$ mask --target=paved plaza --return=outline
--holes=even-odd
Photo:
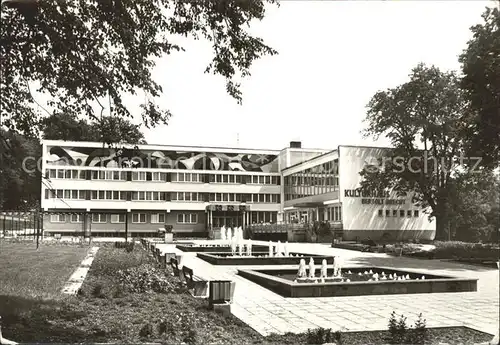
[[[321,254],[344,257],[345,267],[372,266],[394,267],[402,270],[409,269],[424,273],[478,279],[478,292],[409,294],[310,298],[285,298],[259,285],[237,275],[238,266],[214,266],[196,257],[196,253],[183,252],[177,249],[174,244],[157,244],[162,252],[172,252],[182,256],[181,262],[206,277],[232,280],[237,282],[231,312],[264,336],[271,333],[302,332],[310,328],[324,327],[335,330],[352,331],[381,330],[387,329],[388,320],[392,311],[407,316],[409,325],[415,322],[420,312],[426,320],[428,327],[457,326],[465,326],[492,334],[497,333],[499,326],[499,270],[436,260],[427,260],[389,256],[385,254],[360,252],[333,248],[325,244],[289,243],[289,251],[307,254]],[[266,266],[266,268],[288,268],[297,266]],[[191,241],[198,244],[218,242],[218,241]],[[259,266],[239,266],[244,269],[255,269]],[[268,245],[263,241],[252,241],[253,244]]]

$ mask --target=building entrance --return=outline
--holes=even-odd
[[[214,211],[212,216],[213,222],[213,228],[219,228],[223,226],[228,227],[236,227],[243,226],[243,218],[241,212],[233,211],[234,212],[228,211]]]

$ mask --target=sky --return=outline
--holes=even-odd
[[[154,74],[165,92],[158,103],[174,113],[168,125],[145,131],[147,143],[154,144],[254,148],[279,150],[288,146],[290,141],[302,141],[302,147],[334,149],[339,145],[365,145],[386,146],[390,143],[384,138],[377,141],[371,138],[363,139],[361,132],[368,102],[377,91],[396,86],[406,81],[412,68],[421,62],[435,65],[444,70],[459,70],[458,57],[471,37],[470,27],[481,22],[481,14],[491,1],[294,1],[282,1],[280,6],[269,6],[265,19],[252,25],[250,31],[278,51],[280,55],[263,57],[251,67],[251,76],[242,83],[243,105],[239,104],[225,92],[224,78],[203,73],[212,56],[210,44],[200,41],[185,42],[186,52],[173,54],[158,61]],[[129,99],[127,103],[134,109],[141,100]]]

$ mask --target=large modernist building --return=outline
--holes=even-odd
[[[345,239],[388,236],[410,238],[433,239],[435,226],[422,210],[412,205],[410,197],[402,199],[390,194],[364,196],[359,194],[360,171],[369,159],[381,156],[384,148],[374,148],[340,146],[336,150],[312,149],[302,148],[300,142],[291,142],[289,147],[281,150],[268,150],[150,145],[107,147],[101,143],[56,141],[44,140],[42,150],[42,169],[45,173],[41,186],[43,210],[49,213],[44,222],[44,230],[51,233],[90,232],[95,235],[123,235],[126,230],[131,236],[155,233],[166,224],[172,225],[174,230],[200,234],[223,225],[244,227],[250,224],[307,222],[315,220],[329,221],[334,228],[342,229]]]

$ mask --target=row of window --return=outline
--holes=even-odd
[[[332,161],[326,163],[320,164],[311,168],[284,177],[284,192],[286,201],[293,200],[309,196],[324,194],[338,190],[339,183],[338,170],[338,161]]]
[[[413,217],[419,217],[419,210],[409,210],[389,210],[385,209],[385,216],[388,217],[398,217],[399,214],[399,217]],[[383,218],[384,214],[384,210],[380,209],[378,211],[378,216]]]
[[[92,223],[107,223],[109,218],[109,223],[125,223],[126,218],[124,214],[115,214],[93,213],[91,219]],[[49,220],[54,223],[64,223],[68,220],[72,223],[79,223],[83,222],[83,214],[73,214],[69,215],[63,214],[52,214]],[[177,223],[182,224],[194,224],[198,223],[198,215],[195,213],[179,213],[177,216]],[[147,222],[147,213],[132,213],[131,216],[132,223],[140,224]],[[165,213],[155,213],[150,215],[150,223],[155,224],[165,223]]]
[[[47,169],[46,176],[52,179],[77,179],[84,180],[88,179],[95,180],[124,181],[130,180],[135,181],[177,182],[202,183],[228,183],[241,184],[280,185],[280,180],[279,176],[261,175],[244,175],[222,174],[209,174],[187,173],[182,172],[178,173],[152,172],[146,172],[132,171],[129,179],[127,171],[114,171],[92,170],[79,170],[57,169]]]
[[[257,193],[253,194],[245,193],[209,193],[187,192],[167,192],[145,191],[101,191],[94,190],[90,191],[84,190],[66,190],[58,189],[56,190],[46,190],[46,199],[51,198],[56,198],[72,200],[86,200],[89,192],[90,194],[90,200],[141,201],[183,201],[206,202],[210,201],[231,202],[266,203],[280,203],[280,194],[269,194]],[[128,198],[130,193],[130,200]]]
[[[325,216],[327,221],[332,221],[337,222],[342,221],[342,219],[341,206],[332,206],[334,207],[330,207],[326,208]]]

